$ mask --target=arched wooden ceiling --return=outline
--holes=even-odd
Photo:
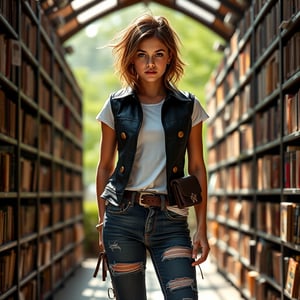
[[[50,19],[56,28],[57,33],[63,43],[64,42],[86,26],[98,19],[108,14],[130,6],[135,4],[142,3],[148,4],[150,2],[154,2],[167,7],[181,12],[189,16],[209,28],[225,40],[228,41],[234,32],[236,23],[243,17],[245,9],[248,7],[250,0],[160,0],[152,1],[146,0],[142,1],[132,0],[41,0],[40,2],[45,13]]]

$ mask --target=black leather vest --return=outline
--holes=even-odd
[[[134,92],[130,89],[123,89],[111,95],[110,100],[115,122],[115,128],[118,147],[118,161],[115,170],[108,183],[102,197],[108,200],[111,200],[117,204],[122,203],[123,195],[125,189],[128,182],[134,159],[137,145],[138,134],[142,124],[143,115],[140,103]],[[168,94],[162,107],[162,123],[165,133],[166,160],[167,186],[171,206],[175,204],[172,198],[170,191],[169,182],[174,178],[184,176],[184,170],[185,156],[188,139],[191,128],[191,117],[193,110],[194,100],[194,96],[188,93],[177,91],[170,91]]]

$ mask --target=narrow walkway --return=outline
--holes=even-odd
[[[65,287],[61,288],[55,295],[54,300],[103,300],[108,299],[107,290],[110,286],[110,278],[108,277],[104,283],[100,277],[101,275],[101,270],[99,270],[98,278],[93,278],[93,273],[96,263],[96,259],[87,259],[82,263],[82,267],[76,271],[74,275],[67,281]],[[243,299],[238,291],[221,275],[217,271],[215,266],[209,260],[201,265],[204,275],[204,280],[202,280],[199,273],[198,279],[199,299],[208,300],[236,300]],[[150,260],[147,263],[147,288],[148,300],[164,300],[158,284],[153,266]]]

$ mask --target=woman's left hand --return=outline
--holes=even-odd
[[[198,265],[205,261],[207,259],[210,249],[206,234],[199,233],[199,231],[197,231],[194,235],[193,240],[193,244],[192,257],[196,260],[191,264],[194,266]],[[200,254],[200,256],[198,259],[198,254]]]

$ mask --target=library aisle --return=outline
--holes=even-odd
[[[107,295],[107,290],[110,286],[110,280],[109,275],[105,283],[104,283],[98,273],[98,278],[93,278],[93,273],[96,263],[96,259],[87,259],[82,262],[82,267],[75,272],[74,275],[67,280],[64,287],[59,290],[54,296],[54,300],[63,300],[67,299],[76,300],[100,300],[109,299]],[[208,258],[207,262],[203,263],[202,268],[204,275],[204,281],[198,276],[199,299],[220,300],[236,300],[243,299],[240,294],[217,270],[215,265]],[[148,300],[163,300],[163,297],[159,287],[151,261],[147,261],[147,278]]]

